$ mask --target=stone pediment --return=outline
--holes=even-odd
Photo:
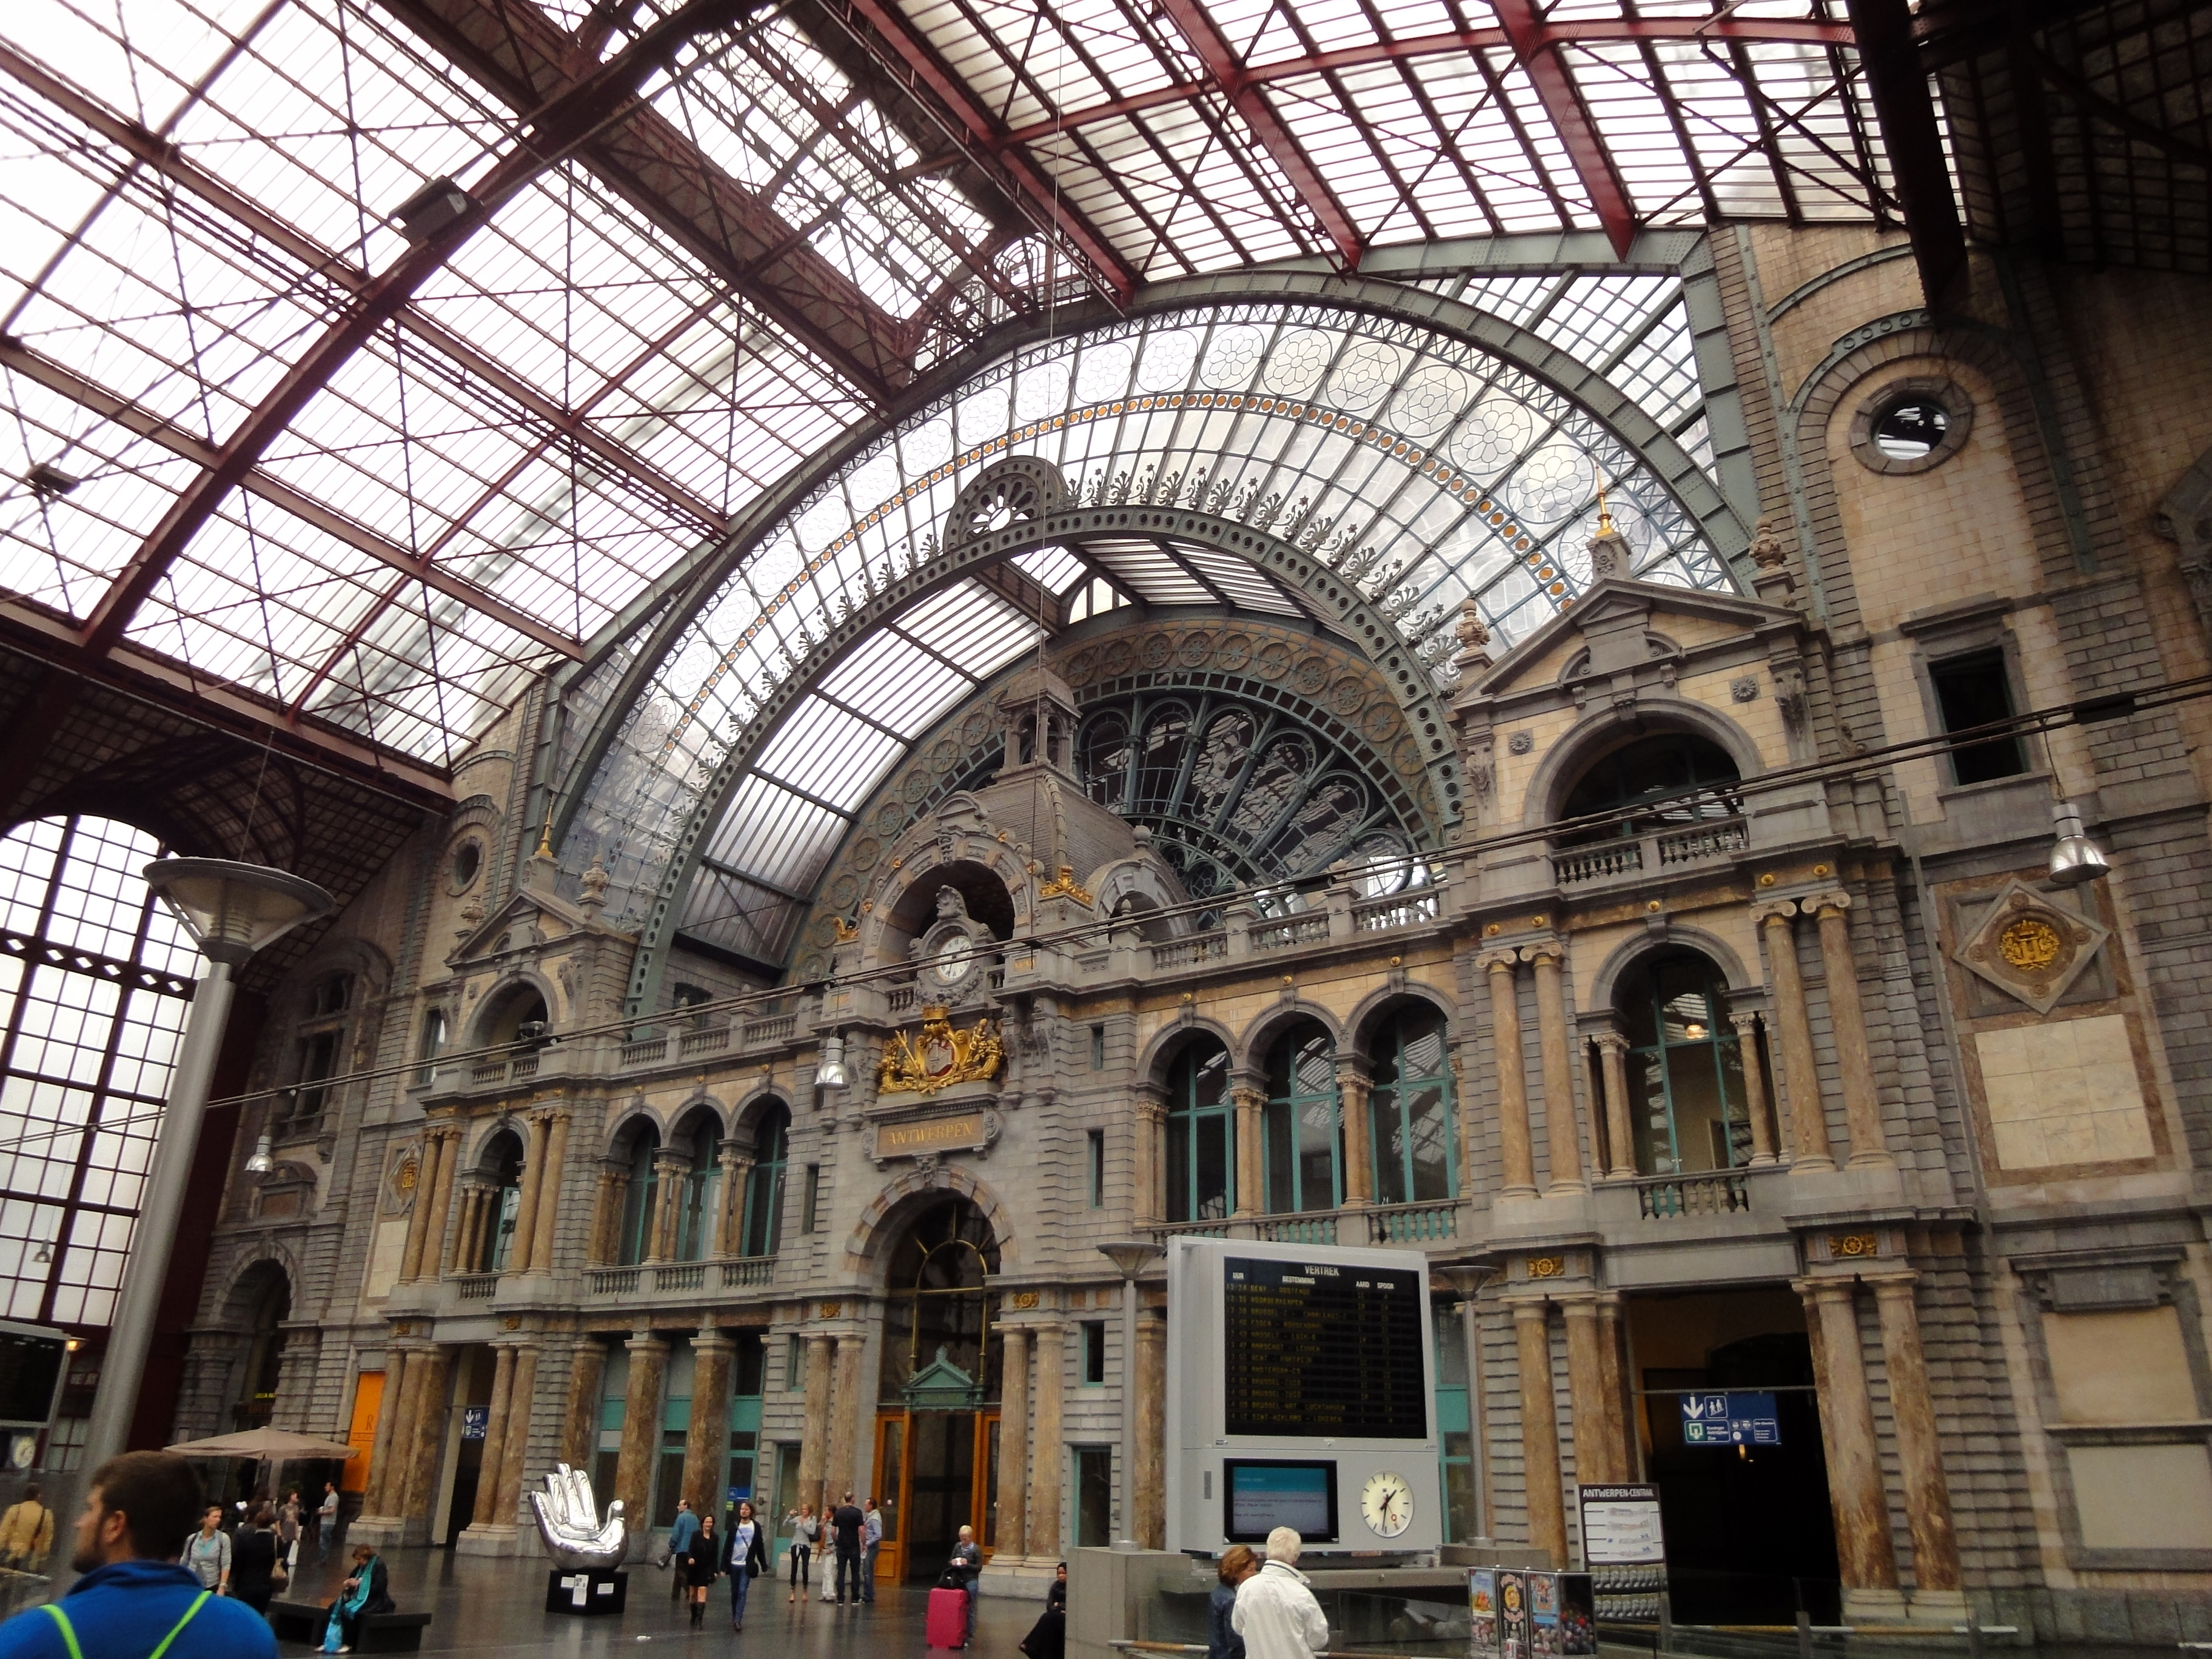
[[[555,894],[525,887],[466,932],[446,960],[452,966],[531,949],[567,938],[588,934],[614,935],[592,911]]]
[[[1805,625],[1800,612],[1753,598],[1610,577],[1594,585],[1587,592],[1470,680],[1455,701],[1461,706],[1542,688],[1547,690],[1587,676],[1612,676],[1655,664],[1680,664],[1691,656],[1727,642],[1755,641],[1778,632],[1794,632]]]

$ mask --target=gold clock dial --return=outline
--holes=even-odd
[[[1372,1532],[1388,1540],[1403,1534],[1413,1522],[1414,1501],[1410,1484],[1400,1474],[1382,1471],[1370,1477],[1361,1490],[1362,1516]]]

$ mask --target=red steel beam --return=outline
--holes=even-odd
[[[652,27],[630,47],[581,79],[528,119],[525,136],[471,189],[468,210],[369,281],[224,442],[216,459],[190,483],[115,578],[80,632],[80,644],[89,655],[104,656],[120,642],[135,613],[226,496],[253,472],[268,447],[376,332],[392,320],[410,300],[516,192],[615,116],[644,80],[694,36],[740,16],[749,0],[692,0]]]
[[[1558,133],[1616,255],[1625,258],[1636,229],[1635,212],[1603,143],[1559,51],[1559,41],[1547,32],[1534,0],[1492,0],[1492,8],[1552,124]]]

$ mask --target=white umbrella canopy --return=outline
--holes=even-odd
[[[170,1445],[164,1449],[186,1456],[249,1459],[274,1462],[324,1459],[348,1460],[357,1455],[357,1449],[349,1444],[264,1426],[260,1428]]]

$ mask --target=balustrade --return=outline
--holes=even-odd
[[[462,1301],[489,1300],[495,1297],[499,1276],[496,1273],[456,1275],[453,1280],[458,1299]]]
[[[1559,885],[1573,885],[1653,871],[1670,871],[1747,851],[1750,844],[1747,824],[1741,817],[1698,822],[1685,827],[1555,851],[1551,855],[1554,879]]]
[[[1750,1206],[1746,1179],[1740,1172],[1641,1179],[1637,1182],[1640,1213],[1649,1218],[1669,1218],[1683,1216],[1709,1216],[1749,1212]]]

